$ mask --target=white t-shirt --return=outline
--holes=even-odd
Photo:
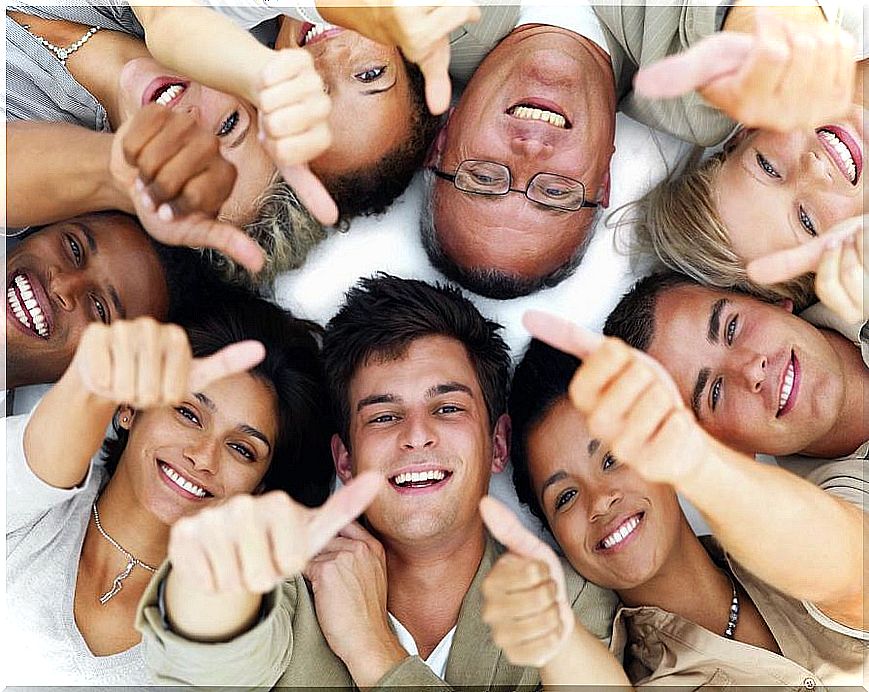
[[[446,667],[452,643],[456,630],[456,626],[454,626],[442,639],[424,662],[439,678],[444,679]],[[419,655],[418,647],[409,631],[391,613],[387,613],[400,644],[412,656]]]
[[[610,51],[602,28],[589,2],[582,0],[572,0],[559,5],[552,4],[551,2],[543,3],[539,0],[530,2],[526,1],[522,2],[516,26],[520,26],[524,24],[541,24],[559,27],[590,39],[610,56]]]

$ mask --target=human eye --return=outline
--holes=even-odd
[[[359,81],[367,84],[375,81],[381,78],[385,74],[387,67],[386,65],[382,65],[373,67],[358,73],[354,74],[354,78]]]
[[[721,397],[722,382],[722,378],[717,378],[714,382],[710,390],[710,405],[712,410],[715,411]]]
[[[396,415],[389,413],[384,413],[372,418],[369,422],[373,424],[380,424],[393,422],[399,419]]]
[[[83,258],[83,252],[81,246],[73,236],[67,234],[66,240],[75,266],[81,266]]]
[[[577,495],[577,491],[573,488],[569,488],[558,494],[555,499],[555,510],[558,511],[562,509],[572,501]]]
[[[728,322],[726,326],[725,338],[726,342],[731,347],[733,344],[735,334],[738,323],[738,315],[734,315]]]
[[[217,137],[224,137],[232,133],[238,124],[240,119],[240,115],[238,110],[234,110],[223,122],[217,132]]]
[[[759,166],[765,174],[773,178],[781,178],[781,176],[772,164],[759,152],[756,152],[756,159]]]
[[[175,408],[179,415],[195,425],[199,425],[199,420],[195,412],[187,406],[182,405]]]
[[[607,470],[613,467],[617,462],[616,458],[612,454],[608,452],[603,457],[601,466],[603,470]]]
[[[445,404],[440,406],[436,409],[436,413],[444,414],[448,414],[457,413],[463,411],[464,409],[454,404]]]
[[[247,460],[252,461],[256,460],[256,454],[247,446],[243,444],[235,442],[232,442],[227,445],[241,456]]]
[[[98,320],[104,324],[110,324],[111,321],[109,313],[100,299],[93,295],[91,298]]]
[[[805,230],[810,236],[815,237],[817,236],[817,230],[811,218],[802,206],[800,205],[798,209],[798,214],[800,223]]]

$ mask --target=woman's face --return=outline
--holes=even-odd
[[[730,236],[734,249],[746,261],[807,242],[817,235],[826,233],[838,222],[863,213],[863,182],[864,150],[863,109],[855,105],[847,118],[821,126],[814,131],[783,134],[757,130],[745,131],[736,136],[738,142],[725,160],[716,178],[717,208]]]
[[[154,102],[191,113],[200,125],[220,138],[222,156],[237,168],[237,179],[230,196],[221,209],[221,216],[239,225],[253,219],[255,211],[254,203],[262,192],[267,188],[275,170],[274,164],[258,141],[257,114],[251,105],[235,97],[169,73],[167,69],[151,58],[137,58],[126,64],[120,78],[121,119],[126,120],[145,105]]]
[[[129,424],[130,435],[113,480],[123,478],[128,482],[139,503],[165,524],[171,524],[179,518],[235,494],[255,492],[265,476],[273,457],[278,429],[278,410],[276,396],[271,386],[258,376],[245,373],[227,377],[211,384],[200,392],[190,393],[179,405],[133,412],[123,409],[133,419]]]
[[[684,519],[674,491],[669,486],[649,483],[629,467],[614,459],[598,441],[591,438],[581,416],[566,399],[561,399],[533,428],[528,438],[529,471],[534,492],[556,539],[573,567],[589,580],[603,587],[619,590],[637,587],[655,576],[675,546]]]
[[[324,24],[315,25],[285,17],[276,44],[279,48],[302,47],[309,51],[332,101],[332,108],[329,122],[332,134],[332,144],[326,152],[309,163],[311,170],[325,179],[353,172],[372,168],[380,158],[410,136],[411,99],[409,79],[398,49],[376,43],[355,32]]]

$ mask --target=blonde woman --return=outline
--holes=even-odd
[[[695,154],[681,170],[647,194],[639,203],[638,228],[634,249],[654,256],[671,268],[718,287],[743,289],[771,299],[790,298],[800,307],[812,302],[815,293],[835,312],[852,322],[863,318],[862,284],[864,275],[862,223],[839,224],[863,214],[864,117],[862,84],[867,62],[853,63],[854,48],[844,31],[827,25],[814,36],[796,32],[792,26],[761,18],[753,35],[742,34],[738,40],[756,44],[741,52],[739,41],[723,45],[724,34],[706,53],[685,54],[659,64],[637,76],[637,89],[650,97],[665,97],[695,87],[710,101],[745,125],[732,134],[721,152],[702,161]],[[800,262],[779,260],[773,270],[747,271],[751,261],[810,243]],[[751,56],[753,51],[768,56],[765,62]],[[765,65],[752,76],[752,63]],[[838,231],[827,241],[814,239]],[[817,286],[810,271],[819,270]]]

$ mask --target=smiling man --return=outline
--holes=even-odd
[[[841,331],[818,327],[792,314],[789,301],[774,305],[743,294],[703,287],[676,273],[650,276],[637,283],[609,316],[604,330],[607,335],[617,336],[658,359],[672,375],[686,403],[690,405],[702,426],[717,438],[740,451],[776,455],[784,465],[821,483],[829,480],[824,460],[866,457],[869,423],[865,415],[869,351],[865,326]]]
[[[387,688],[399,686],[520,686],[537,684],[537,670],[509,665],[491,640],[481,618],[481,582],[501,551],[485,531],[478,509],[492,473],[502,471],[509,454],[509,420],[505,412],[510,358],[498,330],[455,290],[382,275],[364,280],[349,292],[346,303],[328,326],[323,353],[340,430],[331,441],[336,470],[344,483],[361,474],[381,478],[381,489],[365,513],[362,523],[348,526],[303,568],[310,587],[296,574],[270,571],[284,559],[274,547],[276,531],[254,508],[242,518],[227,510],[221,520],[246,523],[252,529],[243,546],[204,546],[194,530],[186,533],[166,582],[162,617],[156,583],[146,597],[140,622],[152,667],[161,680],[179,683],[257,686],[330,685]],[[574,574],[566,586],[572,610],[597,637],[607,639],[615,600],[611,595]],[[206,598],[202,584],[190,578],[199,549],[206,549],[219,572],[229,565],[243,577],[235,589]],[[279,592],[262,600],[277,576],[292,577]],[[265,508],[269,498],[253,500]]]

